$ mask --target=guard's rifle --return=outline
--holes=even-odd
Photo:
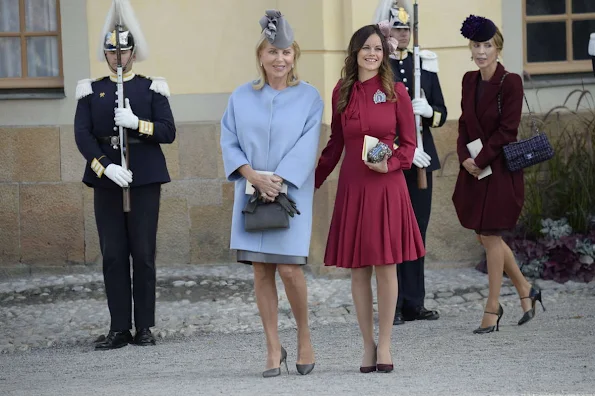
[[[418,99],[421,98],[421,73],[418,38],[418,5],[417,0],[415,0],[413,7],[413,43],[414,65],[414,82],[413,86],[414,90],[414,99]],[[417,149],[424,151],[423,144],[422,131],[423,129],[422,120],[420,115],[415,115],[416,132],[417,142]],[[418,175],[418,189],[427,189],[427,177],[425,168],[417,168]]]
[[[118,108],[124,108],[125,96],[124,98],[123,79],[123,69],[121,57],[121,51],[120,34],[123,30],[121,17],[115,28],[116,34],[117,77],[117,100]],[[129,169],[128,135],[126,128],[119,126],[119,138],[121,158],[121,165],[125,170]],[[123,208],[124,212],[130,212],[131,208],[130,195],[130,187],[123,187]]]

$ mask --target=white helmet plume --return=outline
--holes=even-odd
[[[98,60],[105,61],[104,48],[105,38],[108,33],[112,32],[115,28],[116,23],[120,23],[131,33],[134,38],[136,61],[139,62],[147,59],[149,54],[148,45],[136,16],[129,0],[113,0],[110,9],[107,14],[103,28],[101,32],[101,38],[98,49]]]

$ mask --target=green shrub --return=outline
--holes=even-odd
[[[567,219],[570,226],[576,233],[586,234],[592,226],[592,217],[595,213],[595,110],[592,105],[593,99],[589,91],[577,90],[569,94],[563,105],[555,107],[543,115],[535,117],[538,129],[547,134],[555,151],[555,156],[550,160],[532,167],[525,169],[525,202],[519,225],[521,230],[528,236],[539,236],[542,228],[542,219]],[[531,136],[531,127],[523,123],[520,133],[521,138]],[[570,109],[566,104],[575,95],[579,96],[576,109]]]

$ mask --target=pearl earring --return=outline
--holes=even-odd
[[[264,66],[263,65],[261,61],[260,63],[260,67]]]

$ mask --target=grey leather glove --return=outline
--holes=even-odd
[[[301,214],[299,210],[298,210],[295,202],[289,198],[286,194],[282,193],[281,193],[277,196],[276,200],[282,207],[283,209],[287,211],[290,217],[294,217],[296,213],[297,214],[299,215]]]

